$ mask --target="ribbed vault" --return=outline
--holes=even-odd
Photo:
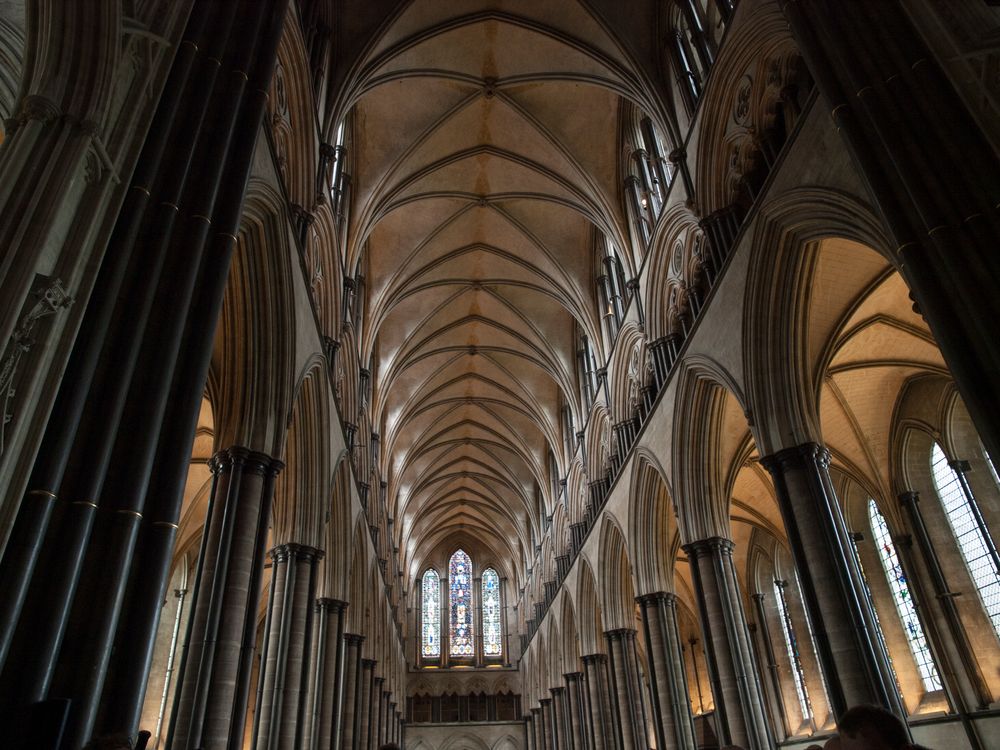
[[[395,543],[401,548],[406,578],[412,579],[435,549],[459,533],[477,536],[510,561],[510,571],[522,586],[545,520],[553,512],[552,486],[567,470],[560,409],[567,405],[577,426],[582,423],[575,355],[580,332],[601,347],[601,317],[595,301],[595,246],[606,241],[628,251],[627,217],[622,203],[619,124],[624,101],[655,115],[641,71],[605,24],[581,2],[507,2],[501,10],[436,0],[410,3],[387,24],[353,68],[343,110],[350,113],[352,181],[346,272],[363,278],[364,330],[358,341],[360,362],[372,372],[371,420],[381,439],[381,460]]]

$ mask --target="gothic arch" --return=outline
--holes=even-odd
[[[578,622],[578,631],[580,635],[580,646],[583,656],[604,651],[604,642],[603,633],[605,628],[601,605],[597,592],[596,580],[589,561],[582,554],[576,563],[579,567],[578,580],[577,606],[581,616]]]
[[[328,462],[331,452],[330,439],[332,425],[324,359],[319,355],[314,355],[296,389],[294,405],[290,415],[284,450],[285,469],[280,473],[276,481],[273,511],[273,533],[276,544],[294,542],[318,548],[323,544],[322,531],[326,505],[329,501],[329,479],[331,472]]]
[[[353,508],[352,477],[346,450],[342,450],[335,463],[335,468],[330,481],[329,504],[327,511],[325,529],[325,548],[327,553],[323,562],[324,577],[322,590],[325,596],[349,602],[350,588],[350,579],[353,553],[351,532],[352,526],[351,521]]]
[[[717,364],[703,358],[688,357],[684,362],[675,402],[681,406],[674,413],[672,452],[674,496],[682,499],[677,508],[680,530],[685,542],[715,536],[730,537],[729,506],[733,457],[744,449],[748,427],[744,400],[731,377]]]
[[[712,82],[699,106],[699,121],[704,123],[698,140],[695,182],[700,213],[704,216],[733,205],[753,173],[763,168],[767,146],[758,139],[767,139],[780,107],[782,93],[786,86],[795,82],[801,63],[785,19],[777,6],[761,5],[728,40],[712,69]],[[746,205],[756,196],[749,196]]]
[[[641,393],[646,377],[646,342],[642,329],[634,323],[626,323],[618,334],[609,369],[611,388],[610,400],[611,404],[612,424],[617,424],[635,418],[641,403]]]
[[[276,456],[285,438],[285,419],[290,412],[294,381],[294,339],[286,334],[295,329],[291,256],[286,225],[282,217],[282,199],[268,186],[251,179],[216,337],[216,347],[213,354],[211,380],[218,392],[216,414],[217,443],[221,446],[241,445]]]
[[[806,187],[784,193],[762,207],[754,235],[746,291],[746,313],[743,332],[745,369],[748,389],[755,413],[764,421],[757,425],[761,451],[766,455],[779,449],[813,440],[819,441],[819,393],[822,355],[808,339],[810,310],[821,239],[838,236],[874,249],[888,259],[890,243],[870,207],[853,196],[823,188]]]
[[[601,564],[601,602],[605,620],[604,625],[607,630],[622,628],[635,628],[635,589],[633,584],[631,567],[628,557],[628,547],[618,522],[608,513],[604,513],[601,522],[600,558]]]
[[[674,561],[680,549],[680,538],[677,526],[676,514],[662,470],[654,456],[643,447],[636,452],[631,485],[630,540],[629,548],[632,552],[637,593],[641,595],[663,591],[669,592],[674,590]]]

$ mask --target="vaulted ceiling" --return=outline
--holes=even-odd
[[[389,505],[409,577],[436,548],[472,537],[488,547],[520,582],[540,538],[542,518],[553,510],[548,458],[550,450],[565,473],[559,405],[570,404],[580,425],[576,362],[576,326],[599,343],[601,322],[595,295],[595,243],[606,237],[618,247],[629,248],[620,172],[622,101],[649,107],[639,66],[598,12],[579,2],[421,0],[407,4],[386,22],[353,68],[350,90],[352,179],[347,268],[360,270],[366,280],[364,329],[359,342],[361,361],[371,366],[373,430],[380,431]]]

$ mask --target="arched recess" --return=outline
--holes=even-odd
[[[559,609],[553,606],[553,616],[548,618],[548,647],[545,652],[547,663],[547,686],[549,690],[563,686],[563,675],[565,671],[563,661],[562,636],[559,625],[559,619],[555,614]]]
[[[675,410],[672,447],[673,485],[676,498],[681,498],[677,508],[681,534],[685,543],[716,536],[730,538],[729,509],[730,489],[741,462],[734,460],[737,454],[746,451],[748,426],[744,401],[730,375],[716,363],[701,357],[689,357],[684,360],[676,402],[681,407]]]
[[[628,559],[625,537],[617,521],[610,514],[604,513],[601,523],[600,559],[601,571],[601,602],[607,631],[622,628],[635,629],[635,588],[633,584],[631,566]]]
[[[572,599],[568,591],[564,589],[561,602],[560,613],[560,627],[562,634],[562,640],[560,644],[563,674],[582,671],[580,645],[580,640],[577,627],[577,620]]]
[[[369,593],[374,599],[376,592],[370,590],[370,583],[368,579],[368,537],[366,531],[366,525],[363,518],[359,518],[355,524],[353,536],[349,591],[348,626],[348,631],[355,634],[366,635],[367,620],[366,613]]]
[[[736,27],[736,33],[729,36],[712,70],[712,83],[699,107],[700,130],[697,147],[695,180],[699,208],[703,216],[737,205],[742,214],[748,209],[789,133],[812,85],[779,6],[761,6]]]
[[[285,437],[286,419],[291,410],[291,396],[295,391],[294,338],[287,334],[295,328],[291,255],[281,196],[264,183],[251,179],[216,335],[210,377],[215,395],[217,444],[221,449],[237,445],[278,456]]]
[[[810,441],[820,441],[819,393],[832,334],[856,301],[857,290],[868,287],[889,270],[890,244],[879,220],[868,205],[851,195],[822,188],[806,187],[787,192],[762,206],[754,235],[746,291],[746,311],[743,335],[747,388],[754,410],[763,455]],[[826,254],[820,252],[824,240],[846,239]],[[821,287],[828,296],[818,306],[814,290]],[[859,246],[876,249],[877,254]]]
[[[312,79],[307,53],[305,49],[296,3],[290,3],[287,11],[277,55],[277,62],[268,94],[267,122],[270,126],[277,164],[281,173],[290,204],[310,213],[317,202],[316,185],[319,150]]]
[[[328,504],[326,508],[324,541],[326,553],[323,562],[324,574],[320,588],[324,596],[344,601],[349,601],[349,589],[353,550],[351,532],[352,527],[351,520],[353,507],[351,490],[353,484],[348,457],[346,451],[342,451],[336,462],[336,467],[331,478]]]
[[[702,301],[707,292],[706,263],[703,231],[697,225],[698,218],[685,204],[670,207],[658,223],[652,242],[653,250],[648,262],[643,298],[646,302],[646,322],[649,343],[669,335],[685,336],[693,321],[690,294],[700,294]]]
[[[646,366],[647,361],[645,337],[642,330],[638,325],[627,323],[619,333],[609,368],[611,388],[610,398],[611,404],[612,424],[617,425],[636,417],[641,404],[642,392],[647,377]]]
[[[578,610],[581,614],[578,624],[580,639],[580,646],[583,656],[605,652],[604,638],[603,634],[605,629],[600,598],[598,598],[596,580],[589,561],[582,555],[578,560],[577,565],[579,569],[578,578],[578,592],[576,598]]]
[[[662,471],[655,456],[641,447],[634,462],[630,519],[630,549],[633,555],[637,594],[641,595],[659,592],[673,592],[674,571],[675,561],[680,549],[680,538],[677,525],[676,514]]]
[[[284,456],[285,469],[279,474],[275,484],[275,496],[272,514],[274,544],[293,542],[319,548],[323,545],[323,530],[325,511],[330,495],[329,479],[331,472],[329,461],[331,452],[330,439],[333,427],[323,357],[315,354],[306,367],[306,373],[299,383],[285,443]]]

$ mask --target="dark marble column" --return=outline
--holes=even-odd
[[[658,747],[666,749],[674,748],[683,749],[695,746],[693,721],[690,709],[689,694],[676,616],[676,597],[673,593],[658,592],[637,598],[642,609],[647,648],[647,658],[652,694],[653,713]]]
[[[317,600],[317,635],[316,672],[314,692],[313,739],[311,746],[312,750],[336,750],[336,742],[340,737],[342,724],[345,654],[344,632],[347,603],[336,599],[322,598]]]
[[[587,720],[586,715],[584,678],[583,672],[572,672],[564,675],[566,683],[566,695],[568,722],[568,737],[571,744],[567,743],[567,747],[571,747],[575,750],[588,750],[587,738],[585,729]]]
[[[834,714],[840,717],[851,705],[878,704],[905,718],[906,714],[897,693],[888,659],[878,639],[875,622],[839,504],[829,476],[830,453],[817,443],[808,443],[762,458],[761,462],[771,473],[795,565],[798,572],[801,590]]]
[[[375,697],[374,671],[377,661],[372,659],[361,659],[362,673],[360,684],[360,699],[357,714],[358,721],[356,728],[357,747],[361,750],[369,750],[371,742],[371,720],[373,713],[373,704]]]
[[[262,687],[257,712],[256,750],[292,750],[301,746],[305,727],[308,666],[311,660],[310,647],[311,612],[315,604],[315,566],[324,553],[314,548],[297,544],[283,544],[271,550],[273,584],[269,605],[266,657],[261,675]]]
[[[551,698],[541,698],[539,702],[541,709],[541,743],[545,750],[558,750],[555,734],[555,721],[553,716],[552,703]]]
[[[748,750],[764,750],[772,747],[759,680],[754,667],[754,660],[732,557],[733,543],[726,539],[714,537],[685,545],[691,567],[714,698],[718,740],[721,745],[737,745]]]
[[[600,652],[582,656],[586,678],[588,723],[591,732],[590,737],[591,746],[596,750],[613,750],[617,747],[612,716],[612,698],[607,655]]]
[[[609,672],[612,684],[613,721],[618,732],[619,746],[624,750],[647,747],[642,694],[642,685],[635,642],[636,630],[624,628],[605,632],[609,654]]]
[[[531,732],[531,743],[533,750],[544,750],[544,740],[542,735],[543,729],[543,717],[540,707],[530,709],[531,718],[531,722],[529,727]]]
[[[566,692],[564,687],[557,687],[549,689],[552,696],[553,726],[554,746],[560,750],[571,748],[569,732],[567,730],[568,723],[567,718],[565,695]]]
[[[204,750],[242,745],[254,651],[256,626],[255,613],[259,598],[274,479],[282,464],[264,455],[233,447],[212,459],[221,465],[204,533],[195,586],[194,604],[181,664],[168,745],[176,750]]]
[[[524,730],[524,746],[526,750],[536,750],[533,735],[533,718],[530,713],[523,716],[522,719]]]
[[[364,636],[349,633],[344,636],[345,642],[343,704],[340,722],[342,727],[340,746],[344,750],[353,750],[357,742],[356,728],[361,696],[361,648],[364,641]]]

